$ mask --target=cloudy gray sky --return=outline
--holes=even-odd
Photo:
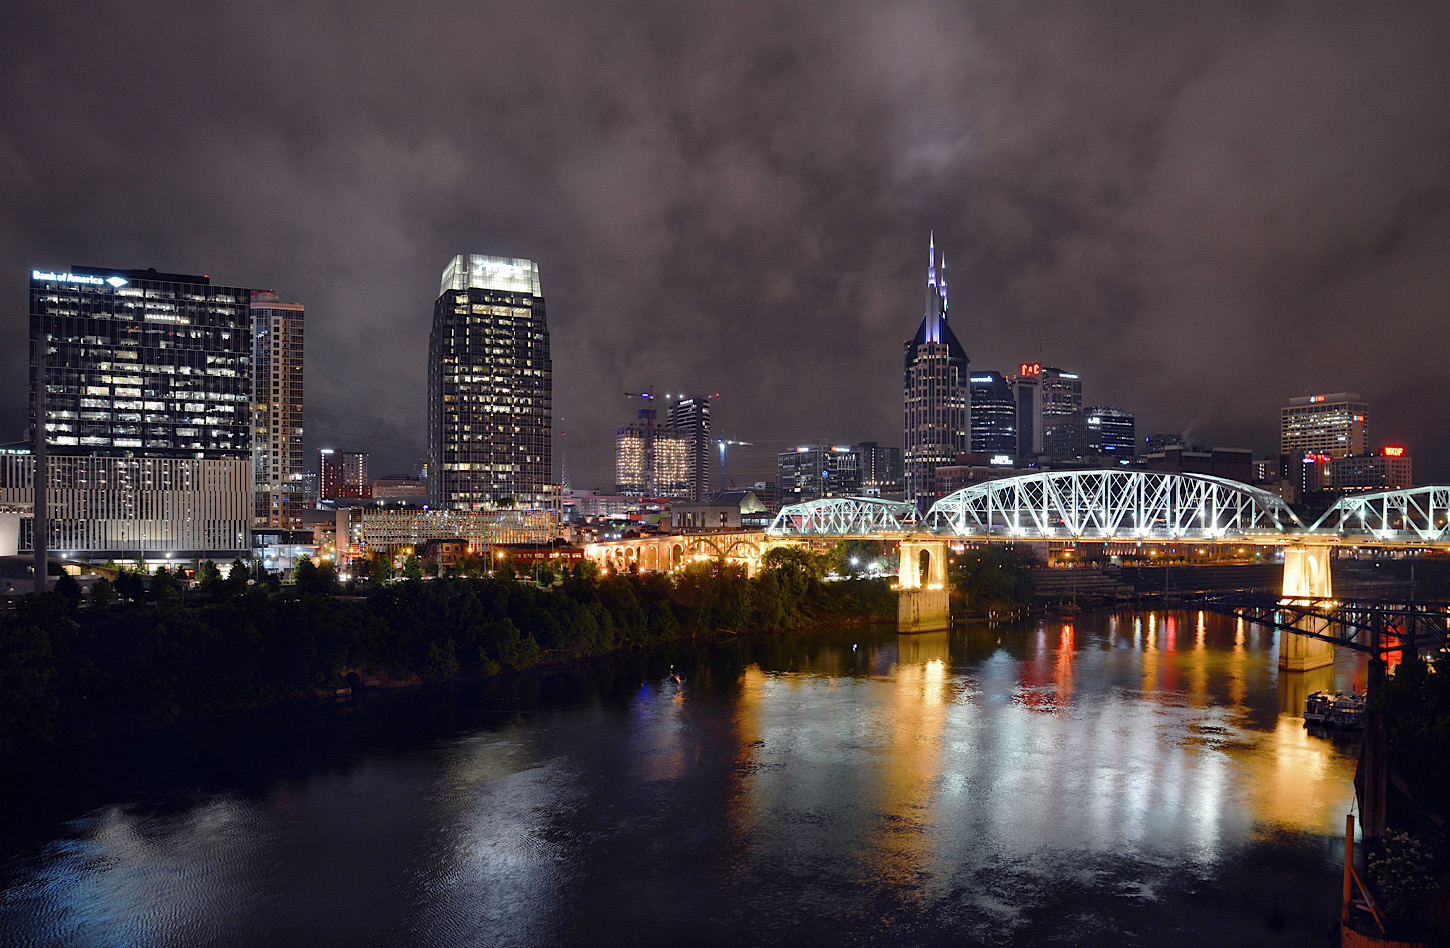
[[[565,431],[574,486],[610,485],[613,428],[634,414],[626,390],[717,392],[716,428],[756,446],[736,449],[729,476],[745,483],[774,470],[773,453],[801,440],[901,442],[901,347],[922,317],[927,232],[946,254],[955,327],[976,368],[1006,371],[1029,358],[1080,372],[1087,401],[1135,410],[1140,431],[1188,431],[1201,442],[1277,450],[1278,409],[1290,395],[1355,390],[1371,402],[1371,442],[1407,444],[1420,479],[1450,480],[1445,363],[1450,330],[1450,7],[1442,3],[747,3],[270,3],[11,4],[0,46],[0,279],[9,316],[0,321],[0,441],[24,431],[27,272],[79,264],[209,273],[216,282],[266,288],[307,305],[307,446],[372,451],[374,474],[407,469],[422,454],[426,339],[442,266],[460,251],[529,257],[540,263],[552,337],[556,430]]]

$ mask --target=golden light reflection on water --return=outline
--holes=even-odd
[[[970,861],[984,838],[1021,859],[1057,851],[1120,851],[1125,847],[1159,847],[1209,862],[1266,827],[1334,836],[1352,790],[1353,760],[1346,751],[1304,730],[1302,696],[1334,684],[1335,668],[1295,679],[1277,674],[1276,637],[1209,614],[1145,614],[1126,622],[1093,616],[1004,635],[994,650],[966,646],[971,632],[898,637],[896,661],[886,675],[830,683],[822,675],[746,669],[737,714],[742,774],[733,812],[754,840],[787,837],[786,825],[825,813],[877,878],[891,879]],[[1355,675],[1351,661],[1337,671],[1342,679]]]

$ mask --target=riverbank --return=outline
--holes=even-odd
[[[51,742],[67,743],[163,727],[220,712],[309,699],[364,685],[368,674],[378,681],[417,683],[485,677],[683,640],[704,640],[745,631],[774,632],[820,623],[895,618],[895,599],[885,579],[826,584],[805,564],[786,558],[752,578],[721,564],[701,564],[672,579],[663,575],[593,577],[581,572],[549,590],[508,579],[461,578],[413,580],[344,591],[334,585],[311,583],[284,590],[219,582],[197,597],[87,606],[54,593],[22,600],[0,626],[0,752]]]

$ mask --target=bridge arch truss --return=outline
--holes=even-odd
[[[766,532],[767,536],[779,537],[796,536],[846,536],[890,532],[909,532],[917,529],[918,510],[913,504],[867,497],[839,497],[814,500],[783,506]]]
[[[1332,531],[1337,535],[1363,535],[1372,540],[1441,543],[1450,540],[1450,486],[1426,486],[1347,496],[1341,498],[1314,523],[1313,531]]]
[[[1252,537],[1285,538],[1304,526],[1279,496],[1249,485],[1206,475],[1117,470],[1039,472],[986,482],[957,491],[934,504],[925,518],[927,527],[939,534],[964,537],[1138,541],[1186,541]]]

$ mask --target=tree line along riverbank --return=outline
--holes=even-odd
[[[828,559],[799,550],[772,551],[756,577],[722,562],[700,562],[674,577],[663,574],[597,576],[585,563],[548,589],[507,577],[460,577],[340,586],[330,570],[303,565],[292,585],[256,581],[240,563],[224,579],[218,569],[203,569],[197,588],[185,593],[172,581],[119,581],[84,601],[71,583],[45,595],[24,597],[0,621],[0,754],[31,745],[164,726],[198,715],[298,699],[346,686],[345,671],[367,668],[394,680],[423,681],[487,675],[685,639],[784,630],[827,621],[895,618],[896,600],[887,578],[824,582]]]

